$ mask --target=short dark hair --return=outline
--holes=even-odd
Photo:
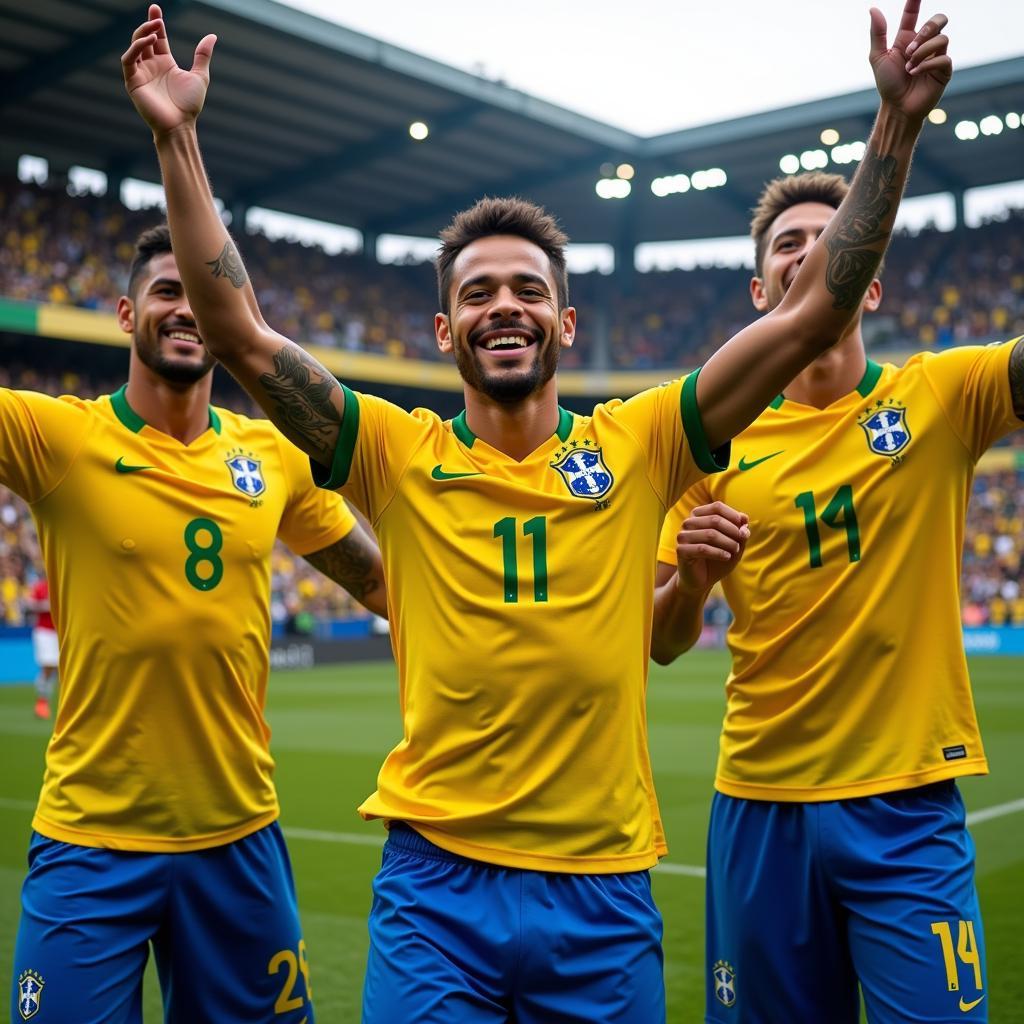
[[[778,216],[791,207],[804,203],[821,203],[838,209],[849,190],[849,184],[842,175],[817,172],[775,178],[765,186],[754,209],[750,227],[751,236],[755,244],[755,273],[760,277],[762,273],[768,231]]]
[[[133,255],[129,270],[128,295],[133,298],[140,279],[148,265],[155,257],[172,252],[171,237],[168,225],[163,222],[141,233],[136,241]]]
[[[565,252],[568,238],[551,215],[540,206],[518,197],[484,197],[472,207],[457,214],[449,226],[440,233],[441,246],[436,259],[440,309],[445,315],[449,312],[453,265],[460,252],[471,243],[481,238],[499,235],[509,235],[521,237],[538,246],[547,255],[556,284],[559,310],[568,306],[568,277]]]

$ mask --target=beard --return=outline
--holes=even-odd
[[[555,341],[545,345],[543,333],[515,321],[489,324],[471,333],[465,343],[455,344],[454,351],[457,369],[466,384],[498,403],[511,405],[520,402],[543,387],[556,373],[560,356],[560,347]],[[484,367],[475,342],[480,336],[494,330],[515,330],[534,341],[534,356],[530,364],[524,368],[489,372]]]
[[[202,349],[202,358],[198,361],[167,356],[161,351],[159,329],[153,334],[142,337],[137,330],[133,335],[134,345],[140,361],[152,371],[168,383],[176,385],[193,385],[211,372],[216,362],[206,349]],[[194,325],[182,325],[194,330]],[[172,324],[168,329],[174,329]]]

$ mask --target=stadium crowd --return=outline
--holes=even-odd
[[[254,234],[244,238],[244,254],[261,304],[274,327],[303,342],[405,358],[438,358],[431,322],[436,303],[433,268],[429,264],[372,266],[358,254],[329,255],[320,249]],[[979,228],[945,233],[930,230],[893,240],[884,276],[886,297],[872,336],[877,347],[893,340],[929,348],[1012,337],[1024,331],[1024,210]],[[125,286],[135,236],[155,221],[153,210],[132,211],[109,197],[83,196],[0,178],[0,299],[39,301],[112,311]],[[704,359],[720,342],[751,320],[747,270],[712,269],[634,274],[625,290],[610,293],[608,278],[593,274],[573,277],[574,301],[586,310],[605,311],[612,366],[629,370],[685,366]],[[978,475],[968,523],[963,570],[963,615],[966,625],[1024,625],[1020,543],[1024,518],[1024,458],[1019,469]],[[275,623],[297,632],[310,631],[316,621],[366,613],[342,590],[279,544],[272,560],[272,613]],[[26,591],[42,572],[38,543],[26,506],[0,487],[0,624],[24,625]],[[88,397],[117,390],[124,379],[9,358],[0,370],[0,386]],[[250,415],[258,415],[248,398],[219,375],[213,401]],[[712,595],[704,612],[710,636],[723,635],[730,616],[722,598]],[[585,334],[562,365],[584,365],[588,349]]]
[[[262,308],[274,328],[302,342],[357,351],[372,351],[398,358],[439,359],[431,325],[436,306],[434,270],[430,264],[372,265],[359,254],[329,255],[318,248],[250,233],[241,245]],[[928,229],[912,237],[896,235],[887,258],[883,309],[865,325],[872,345],[909,344],[927,348],[1008,338],[1024,332],[1024,211],[1015,211],[1008,219],[948,233]],[[8,178],[0,180],[0,298],[41,301],[112,310],[123,291],[134,239],[156,216],[153,210],[131,211],[111,197],[81,196]],[[606,317],[611,365],[619,369],[685,367],[703,359],[752,318],[747,270],[708,269],[631,274],[626,285],[598,274],[573,276],[573,301],[589,313],[581,322],[580,343],[562,357],[566,367],[587,365],[598,349],[587,343],[597,315]]]

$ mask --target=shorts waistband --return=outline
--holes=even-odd
[[[411,853],[439,860],[457,863],[475,864],[479,865],[482,863],[445,850],[432,843],[404,821],[392,820],[389,825],[389,833],[386,845]]]

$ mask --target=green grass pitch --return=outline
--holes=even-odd
[[[391,664],[362,664],[274,674],[271,684],[269,712],[285,828],[295,868],[319,1022],[326,1024],[357,1021],[372,876],[379,859],[380,824],[363,824],[353,809],[372,789],[381,758],[400,736],[394,669]],[[649,703],[650,734],[657,783],[671,848],[671,865],[703,865],[705,828],[723,704],[722,687],[727,661],[722,653],[694,653],[667,670],[653,667]],[[988,947],[990,1020],[1001,1023],[1024,1022],[1024,974],[1019,970],[1024,919],[1024,813],[1024,808],[979,822],[972,829],[978,852],[978,874]],[[31,689],[0,686],[0,765],[0,959],[9,973],[32,807],[38,791],[48,728],[31,717]],[[1024,662],[1008,658],[977,658],[972,661],[977,703],[993,775],[961,782],[969,810],[976,811],[1024,798]],[[656,895],[665,919],[666,975],[670,1024],[693,1024],[703,1017],[703,884],[698,876],[655,871]],[[146,981],[146,1024],[162,1020],[153,969]],[[801,984],[798,976],[779,984]]]

